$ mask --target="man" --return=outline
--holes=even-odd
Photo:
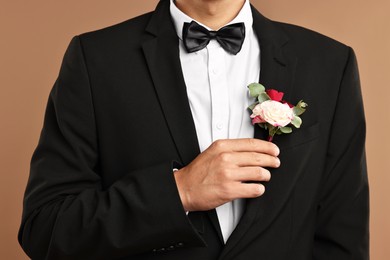
[[[268,20],[244,0],[161,0],[155,11],[105,29],[75,37],[66,52],[59,76],[49,98],[42,135],[32,160],[30,177],[26,192],[19,240],[26,253],[33,259],[333,259],[368,259],[368,191],[364,151],[365,125],[356,61],[352,48],[305,29]],[[295,103],[302,99],[309,104],[302,126],[289,134],[275,136],[273,143],[265,141],[267,132],[257,126],[252,126],[247,108],[254,100],[248,95],[247,84],[258,81],[268,87],[284,92],[286,101]],[[232,38],[221,40],[225,30],[233,32]]]

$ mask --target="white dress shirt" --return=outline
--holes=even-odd
[[[217,139],[254,138],[254,128],[251,122],[247,108],[255,100],[249,96],[247,85],[253,82],[258,82],[260,71],[260,50],[258,40],[252,28],[253,20],[249,1],[247,0],[239,13],[229,24],[243,22],[245,23],[246,35],[241,51],[236,55],[229,54],[222,48],[216,40],[211,40],[207,47],[194,53],[187,53],[182,40],[182,29],[184,22],[189,22],[193,20],[176,7],[173,0],[171,0],[170,12],[180,41],[179,46],[181,64],[188,95],[189,102],[195,126],[201,152],[206,149]],[[220,226],[225,243],[237,225],[242,215],[245,205],[245,199],[239,199],[217,207],[216,210]],[[198,21],[195,21],[209,30],[211,29]]]

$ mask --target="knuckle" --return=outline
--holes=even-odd
[[[263,161],[263,159],[261,155],[254,153],[253,152],[252,157],[253,163],[254,161],[257,165],[261,165]]]
[[[231,157],[230,153],[222,152],[224,153],[220,153],[218,157],[220,162],[224,163],[228,163],[231,159]]]
[[[248,139],[248,142],[250,146],[256,147],[257,143],[256,139],[252,138]]]
[[[229,170],[227,169],[221,169],[220,174],[220,175],[222,178],[222,180],[226,180],[225,181],[230,179],[231,174]]]
[[[222,151],[224,149],[225,145],[225,141],[223,140],[217,140],[212,143],[213,148],[219,151]]]

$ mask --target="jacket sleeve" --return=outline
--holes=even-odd
[[[81,43],[79,37],[75,37],[71,42],[65,55],[58,78],[49,96],[43,128],[38,145],[32,158],[30,175],[25,194],[22,221],[19,233],[19,241],[26,253],[33,259],[109,259],[148,252],[166,247],[200,246],[205,245],[189,221],[183,209],[172,172],[172,161],[129,172],[124,178],[118,180],[108,188],[103,189],[99,169],[99,150],[92,95]]]
[[[349,55],[339,90],[338,98],[331,128],[330,140],[328,146],[325,171],[320,202],[318,206],[318,214],[313,253],[313,258],[317,260],[326,259],[369,259],[369,235],[368,231],[369,209],[369,196],[365,152],[365,135],[366,131],[364,113],[357,64],[354,52],[349,47]]]

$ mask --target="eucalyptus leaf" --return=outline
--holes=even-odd
[[[307,107],[309,106],[304,102],[303,101],[302,99],[301,101],[299,101],[297,105],[293,108],[293,113],[297,116],[299,116],[305,112]]]
[[[292,132],[292,128],[290,127],[280,127],[280,132],[283,133],[287,134]]]
[[[261,103],[265,101],[271,100],[270,99],[270,98],[267,94],[266,92],[262,92],[264,93],[260,93],[258,96],[258,102]]]
[[[291,124],[295,126],[296,128],[300,128],[300,127],[302,123],[302,119],[298,116],[294,116],[291,122]]]
[[[269,129],[269,136],[274,136],[277,132],[279,129],[278,127],[275,127],[271,125],[268,125]]]
[[[252,83],[248,85],[249,90],[251,97],[256,97],[260,95],[260,94],[265,92],[265,88],[262,84],[256,83]]]
[[[256,102],[252,104],[248,107],[250,110],[253,110],[258,103],[259,105],[259,102]]]

